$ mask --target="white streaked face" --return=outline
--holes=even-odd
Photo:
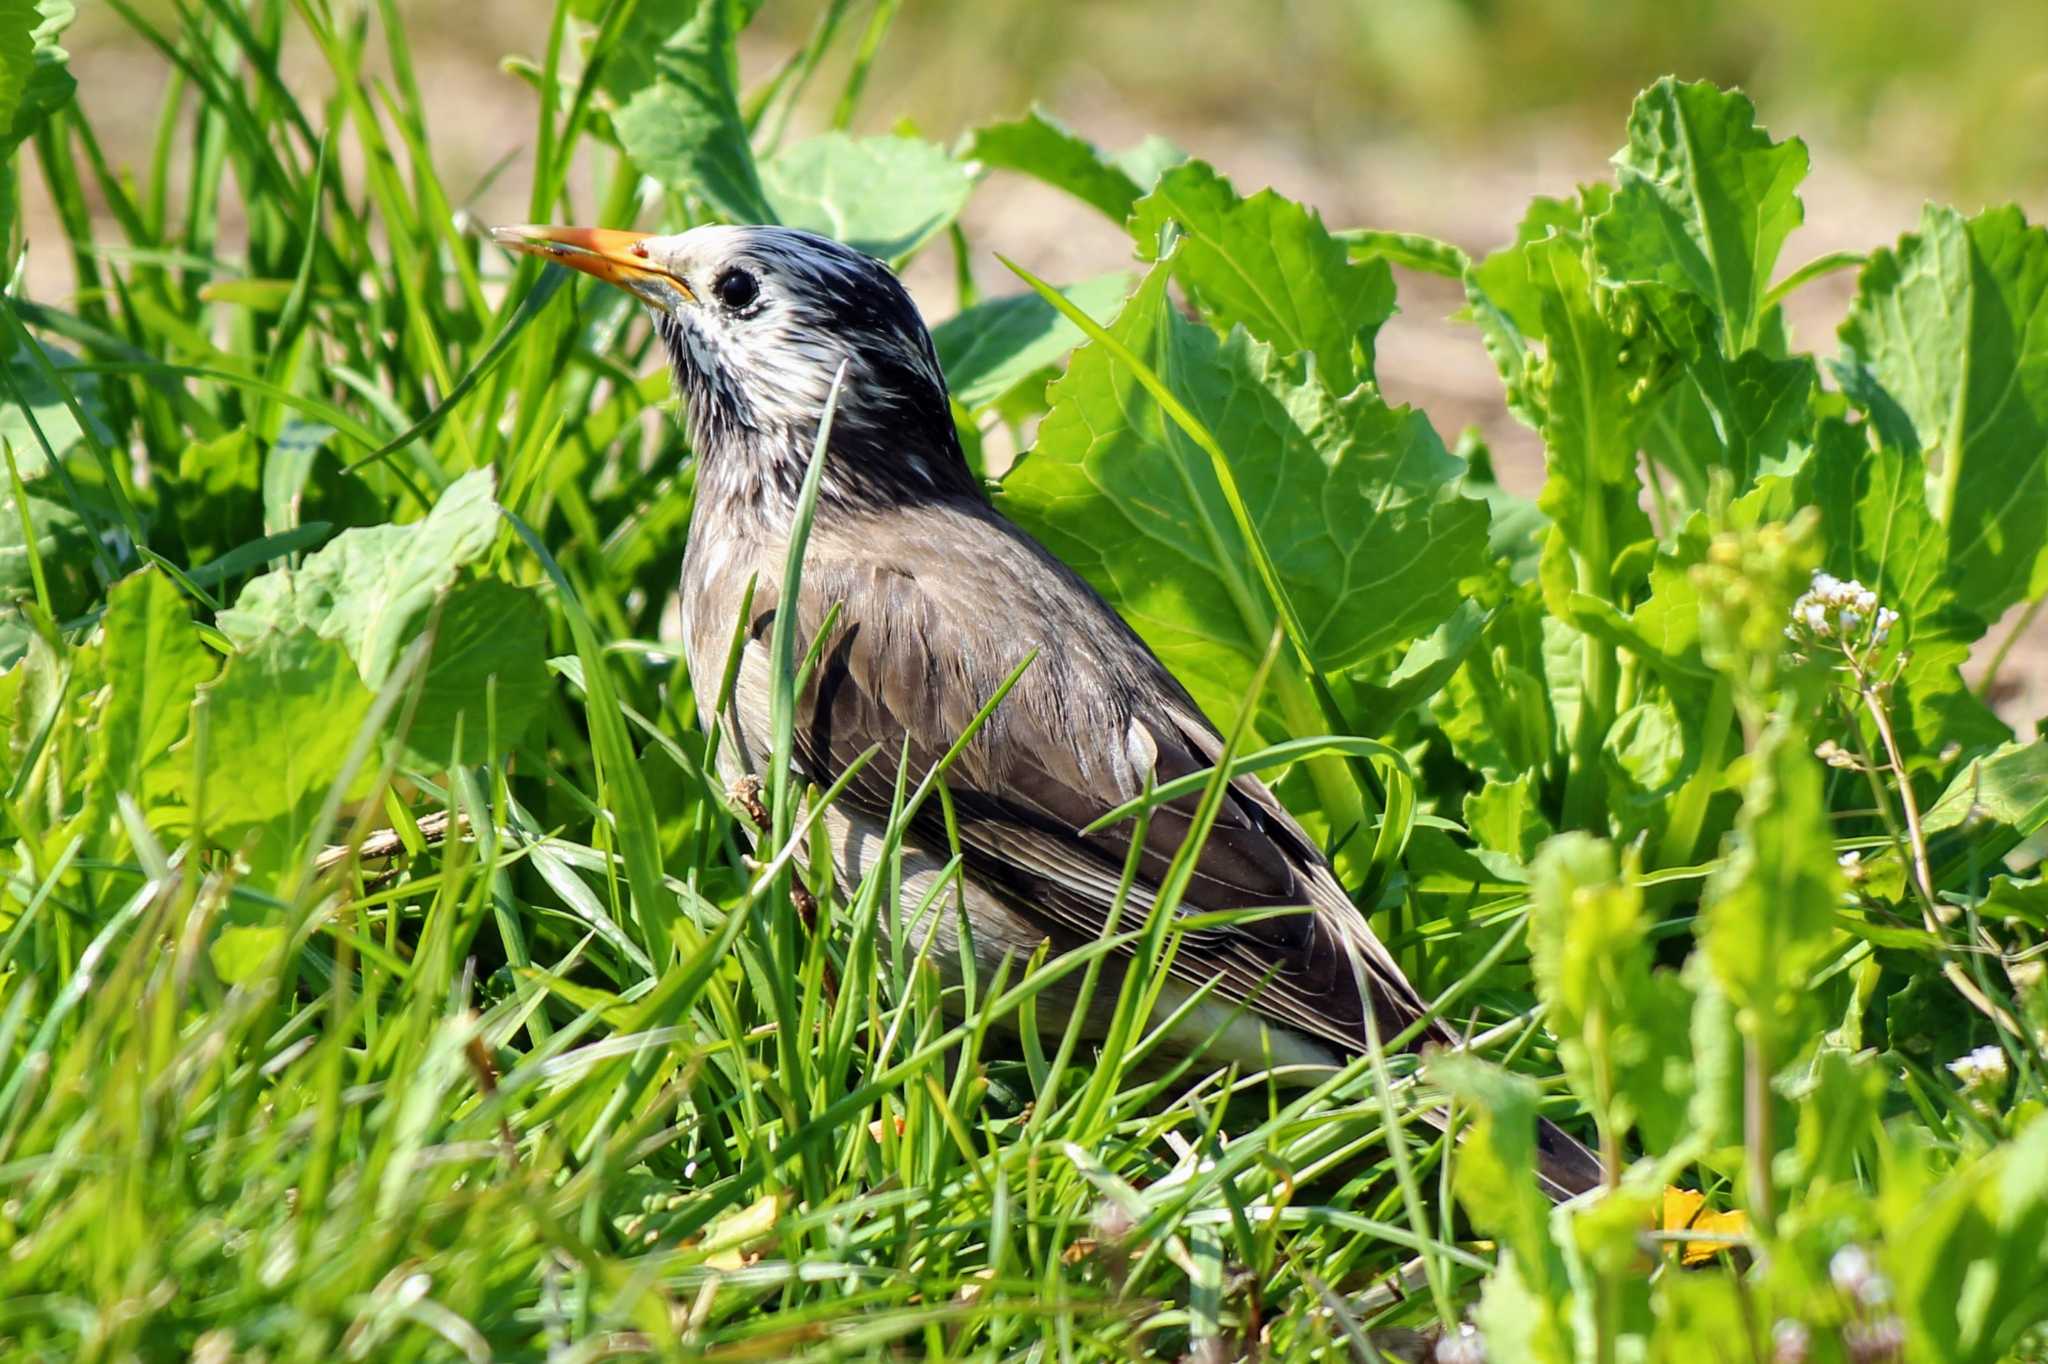
[[[828,238],[782,227],[707,226],[664,237],[584,228],[518,227],[499,229],[496,238],[513,249],[542,255],[630,291],[649,307],[687,403],[693,447],[733,496],[772,490],[786,502],[794,495],[836,374],[846,372],[833,423],[824,497],[872,503],[935,495],[981,495],[957,443],[941,369],[925,325],[909,295],[883,263]]]
[[[649,262],[672,276],[695,298],[660,309],[680,326],[676,339],[694,369],[731,376],[731,387],[762,429],[814,422],[842,362],[849,368],[840,407],[844,416],[912,400],[944,404],[945,387],[920,314],[887,266],[829,239],[784,228],[706,226],[640,243]]]
[[[663,338],[715,398],[731,402],[747,414],[742,423],[755,430],[783,427],[815,419],[825,403],[833,377],[843,360],[857,359],[849,338],[818,315],[821,286],[851,287],[853,281],[836,252],[798,251],[779,234],[757,228],[714,225],[645,240],[639,245],[649,262],[681,282],[695,301],[646,299],[664,319]],[[849,386],[854,382],[857,364],[849,369]]]

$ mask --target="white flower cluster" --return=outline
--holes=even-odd
[[[1891,1300],[1891,1286],[1865,1248],[1851,1243],[1837,1250],[1829,1262],[1829,1278],[1836,1290],[1853,1305],[1856,1319],[1842,1325],[1841,1339],[1850,1364],[1899,1364],[1906,1340],[1902,1321],[1885,1309]]]
[[[1831,1258],[1829,1268],[1830,1279],[1839,1293],[1864,1307],[1880,1307],[1890,1300],[1890,1286],[1867,1251],[1854,1243],[1842,1246]]]
[[[2008,1064],[2006,1054],[2000,1046],[1986,1044],[1947,1064],[1947,1069],[1968,1089],[1988,1088],[2002,1083],[2008,1075]]]
[[[1811,588],[1796,601],[1792,609],[1792,623],[1786,627],[1786,635],[1796,641],[1817,640],[1839,640],[1843,645],[1873,647],[1884,645],[1898,619],[1897,611],[1880,606],[1876,594],[1856,580],[1843,581],[1823,572],[1815,572]]]

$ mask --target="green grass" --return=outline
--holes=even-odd
[[[843,130],[863,106],[894,6],[837,6],[761,88],[733,88],[729,9],[564,2],[534,69],[531,220],[676,227],[733,215],[825,223],[892,258],[955,251],[963,311],[938,330],[971,456],[1000,429],[1030,449],[1001,479],[998,504],[1105,588],[1232,736],[1223,762],[1275,777],[1408,970],[1484,1061],[1376,1052],[1338,1071],[1275,1076],[1161,1061],[1158,982],[1190,921],[1173,913],[1199,834],[1151,915],[1123,914],[1094,947],[941,990],[935,964],[882,928],[893,873],[835,888],[812,831],[835,791],[772,787],[764,830],[721,789],[695,702],[732,684],[681,667],[672,621],[694,471],[652,335],[623,297],[487,247],[436,167],[429,114],[394,7],[185,0],[117,11],[174,76],[151,144],[102,147],[46,30],[14,66],[8,241],[19,248],[19,177],[41,176],[64,224],[76,298],[6,297],[0,707],[7,714],[0,984],[0,1354],[31,1359],[1370,1358],[1400,1331],[1482,1327],[1494,1358],[1770,1358],[1775,1324],[1800,1322],[1816,1359],[1850,1358],[1880,1328],[1957,1359],[2038,1358],[2048,1237],[2040,968],[2048,765],[1964,688],[1955,668],[2000,609],[2041,598],[2043,233],[2011,216],[1943,217],[1866,266],[1838,370],[1784,351],[1775,306],[1803,148],[1768,141],[1739,97],[1666,82],[1643,94],[1616,189],[1536,205],[1516,244],[1486,259],[1390,232],[1328,232],[1312,212],[1146,150],[1116,159],[1042,118],[979,130],[960,153],[910,137],[773,142],[797,103]],[[1373,335],[1397,297],[1389,263],[1461,276],[1513,409],[1543,435],[1551,470],[1541,504],[1521,503],[1372,386]],[[1036,295],[974,271],[957,215],[976,185],[968,151],[1132,222],[1138,284],[1114,276]],[[1783,635],[1816,566],[1869,581],[1903,617],[1890,644]],[[1600,1144],[1616,1187],[1575,1214],[1550,1215],[1528,1168],[1538,1107]],[[1680,1271],[1667,1185],[1750,1219],[1700,1270]],[[1116,1004],[1109,1042],[1082,1037],[1040,994],[1068,979]],[[1868,1248],[1891,1291],[1882,1303],[1830,1283],[1843,1247]],[[776,636],[783,740],[811,641]],[[1680,116],[1695,133],[1693,169],[1652,174]],[[333,74],[331,98],[285,81],[286,51]],[[2004,1077],[1971,1081],[1946,1063],[1986,1046]],[[1422,1116],[1451,1101],[1468,1136],[1455,1150]],[[942,772],[901,790],[902,815],[945,797]],[[1923,445],[1952,473],[1935,504],[1922,496]]]

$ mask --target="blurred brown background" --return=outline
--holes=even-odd
[[[1788,242],[1785,269],[1830,250],[1870,248],[1910,229],[1928,197],[1965,208],[2014,199],[2040,218],[2048,192],[2048,5],[2034,0],[1950,0],[1934,5],[1881,0],[1111,0],[908,1],[900,7],[870,75],[857,128],[875,132],[902,126],[947,143],[976,123],[1015,115],[1034,102],[1112,150],[1156,133],[1213,162],[1247,191],[1267,185],[1318,206],[1330,224],[1425,232],[1481,253],[1507,240],[1529,197],[1605,176],[1635,91],[1664,72],[1744,86],[1776,136],[1801,135],[1812,150],[1806,226]],[[433,136],[445,182],[458,191],[513,158],[473,207],[485,221],[522,216],[534,105],[529,88],[499,67],[506,54],[537,55],[545,42],[549,0],[401,1],[421,84],[435,102]],[[1504,414],[1495,377],[1472,332],[1445,319],[1461,300],[1446,281],[1403,276],[1402,312],[1379,343],[1381,379],[1391,397],[1425,407],[1447,439],[1476,424],[1494,446],[1505,482],[1526,492],[1541,479],[1541,449]],[[1014,176],[996,176],[978,192],[965,221],[984,288],[1007,290],[999,250],[1058,280],[1127,263],[1126,239],[1100,216]],[[84,100],[115,163],[144,161],[167,69],[106,7],[86,6],[66,37]],[[816,0],[768,0],[744,39],[747,76],[764,75],[804,40],[826,6]],[[2048,708],[2048,619],[2007,666],[2015,691],[2001,708],[2025,730]],[[1791,312],[1796,342],[1826,354],[1855,277],[1842,272],[1801,292]],[[934,314],[950,308],[950,266],[933,255],[912,277]],[[31,251],[31,288],[61,299],[70,281],[57,251]],[[853,43],[816,77],[814,108],[830,108]],[[858,31],[875,9],[855,2],[843,22]],[[302,53],[306,80],[322,68]]]

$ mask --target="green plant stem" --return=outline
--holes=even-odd
[[[20,473],[11,440],[0,439],[0,451],[4,451],[6,465],[20,526],[25,554],[28,562],[35,602],[47,620],[55,618],[40,550],[28,505],[28,497]]]
[[[1332,754],[1323,754],[1307,759],[1305,765],[1333,835],[1344,835],[1343,845],[1330,848],[1332,860],[1345,870],[1354,870],[1355,849],[1363,848],[1369,861],[1372,845],[1369,823],[1379,812],[1371,806],[1370,795],[1354,780],[1348,759]],[[1313,733],[1326,719],[1301,676],[1289,669],[1276,668],[1270,684],[1290,734]],[[1356,884],[1358,876],[1345,876],[1345,884]]]
[[[1762,1239],[1768,1242],[1774,1236],[1775,1216],[1772,1185],[1769,1065],[1762,1039],[1753,1033],[1745,1038],[1744,1065],[1744,1141],[1749,1170],[1750,1216]]]
[[[1860,689],[1860,695],[1884,745],[1889,769],[1899,788],[1899,795],[1906,823],[1915,885],[1931,918],[1938,918],[1936,896],[1928,860],[1917,799],[1906,772],[1886,708],[1878,701],[1875,687],[1866,683]]]
[[[1918,803],[1905,767],[1886,708],[1878,698],[1878,688],[1869,679],[1860,660],[1852,659],[1857,675],[1859,694],[1884,745],[1887,769],[1897,785],[1906,826],[1903,840],[1893,816],[1877,770],[1859,731],[1856,739],[1880,812],[1901,855],[1911,868],[1913,885],[1922,904],[1924,927],[1936,939],[1941,973],[1967,1001],[2014,1037],[2027,1037],[2016,1020],[1978,987],[1961,965],[1945,955],[1946,943]]]
[[[1726,676],[1717,672],[1704,718],[1698,764],[1673,801],[1671,817],[1661,841],[1659,864],[1666,867],[1689,865],[1697,855],[1699,840],[1715,788],[1724,772],[1720,756],[1725,752],[1734,717],[1733,690]]]
[[[1567,779],[1565,815],[1568,825],[1600,831],[1605,828],[1599,762],[1612,714],[1617,680],[1615,650],[1592,636],[1583,635],[1582,698],[1573,738],[1573,753]],[[1602,600],[1611,599],[1611,559],[1605,490],[1589,498],[1583,543],[1573,547],[1578,590]]]
[[[1615,1364],[1615,1343],[1620,1331],[1619,1312],[1620,1301],[1614,1274],[1602,1268],[1594,1279],[1595,1313],[1598,1324],[1595,1345],[1597,1364]]]

